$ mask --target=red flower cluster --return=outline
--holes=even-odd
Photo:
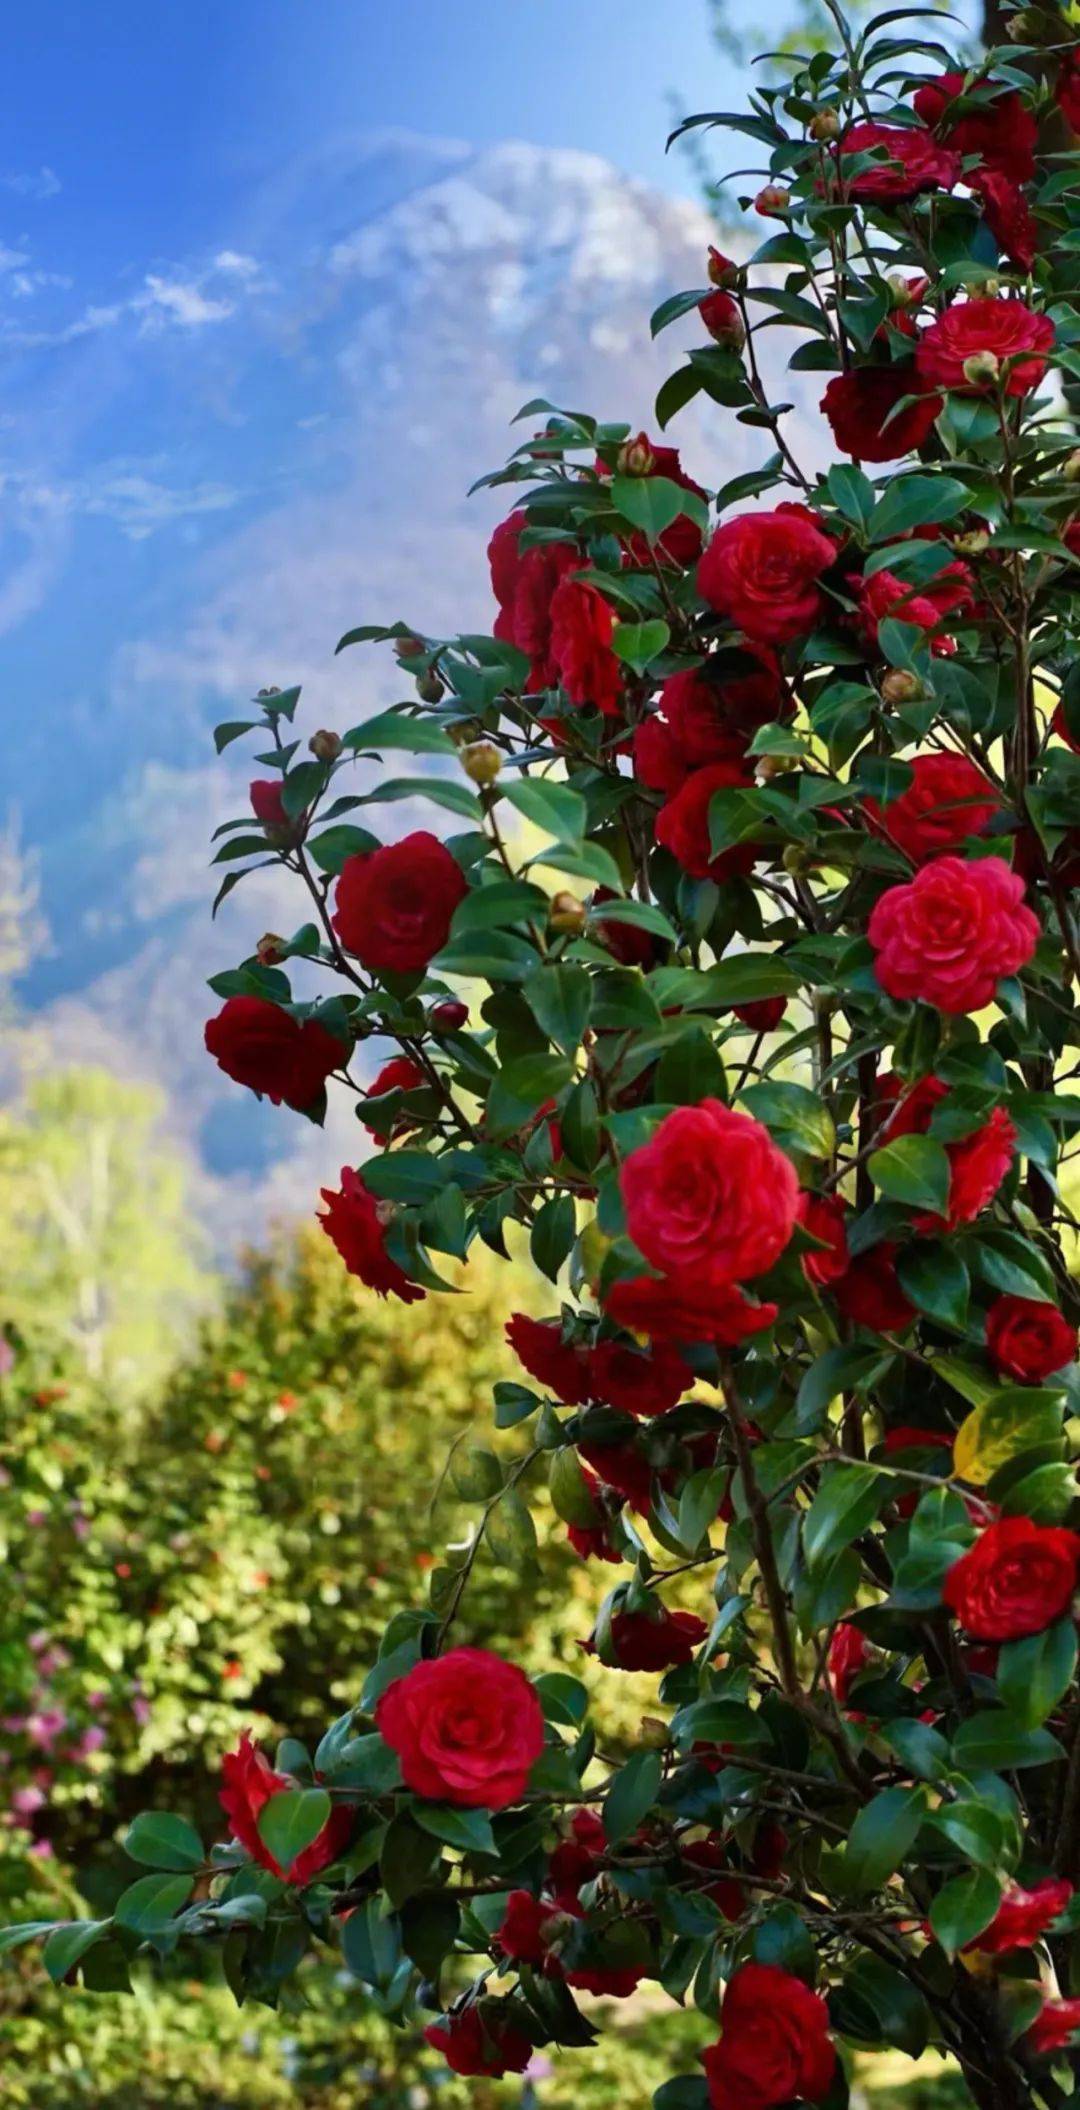
[[[655,443],[642,431],[625,445],[624,454],[631,454],[648,463],[646,477],[663,478],[708,504],[708,493],[683,469],[677,449]],[[693,564],[700,554],[702,543],[701,528],[688,513],[677,517],[658,539],[655,546],[658,554],[672,564],[685,568]],[[644,535],[635,535],[626,543],[627,555],[633,564],[648,565],[651,560],[651,546]],[[611,472],[601,459],[595,464],[600,477],[607,477]],[[701,303],[703,319],[706,303]],[[714,310],[714,317],[719,323],[719,314]]]
[[[534,691],[554,685],[558,677],[551,655],[551,602],[557,586],[567,574],[582,568],[582,560],[571,543],[547,542],[521,551],[520,538],[528,523],[526,513],[518,511],[496,528],[487,549],[492,585],[499,607],[493,634],[525,654],[531,663],[528,690]]]
[[[704,551],[698,569],[698,589],[709,605],[728,618],[751,639],[778,647],[810,633],[825,606],[820,581],[836,559],[837,547],[810,508],[797,503],[783,503],[774,510],[739,515],[719,527]]]
[[[593,1347],[563,1341],[558,1321],[537,1321],[517,1312],[506,1325],[507,1340],[528,1373],[565,1404],[579,1406],[596,1402],[639,1417],[653,1417],[671,1409],[695,1381],[693,1372],[673,1348],[662,1346],[646,1353],[631,1344],[611,1339],[598,1341]]]
[[[945,1145],[951,1171],[946,1216],[927,1213],[915,1218],[915,1229],[930,1233],[952,1229],[975,1219],[994,1197],[1011,1166],[1015,1152],[1016,1128],[1003,1108],[994,1108],[984,1124],[959,1140]],[[879,1082],[880,1103],[891,1108],[882,1139],[891,1141],[905,1135],[929,1133],[935,1109],[950,1099],[949,1087],[939,1078],[925,1078],[905,1093],[901,1078],[891,1074]]]
[[[1024,883],[999,857],[988,857],[969,864],[947,855],[924,865],[911,883],[889,889],[874,906],[868,928],[879,981],[889,995],[899,999],[918,999],[952,1015],[979,1010],[991,1001],[1000,979],[1015,973],[1031,959],[1039,932],[1038,918],[1024,904]]]
[[[643,1276],[616,1281],[605,1293],[605,1311],[614,1322],[630,1330],[648,1335],[653,1341],[704,1342],[733,1346],[770,1326],[778,1313],[775,1303],[754,1304],[737,1288],[722,1289],[684,1278]]]
[[[340,1190],[321,1189],[321,1198],[328,1207],[316,1219],[337,1249],[349,1273],[382,1296],[394,1295],[407,1304],[425,1299],[426,1291],[412,1282],[385,1250],[385,1225],[379,1205],[358,1172],[346,1166],[340,1172]]]
[[[971,836],[980,834],[1002,809],[996,790],[980,769],[963,754],[936,752],[912,758],[912,783],[885,808],[874,798],[863,799],[863,811],[872,824],[917,865],[957,848]]]
[[[966,89],[967,75],[952,70],[922,84],[913,97],[914,110],[925,126],[943,133],[949,147],[962,156],[980,155],[984,164],[1019,185],[1031,181],[1035,173],[1034,152],[1037,140],[1037,123],[1019,93],[986,79]]]
[[[398,1755],[405,1784],[420,1796],[461,1806],[498,1810],[520,1799],[544,1743],[544,1717],[533,1687],[520,1669],[489,1651],[461,1646],[443,1656],[419,1662],[387,1688],[376,1704],[375,1717],[379,1732]]]
[[[282,1102],[302,1112],[313,1105],[331,1073],[343,1067],[348,1051],[316,1018],[301,1021],[275,1003],[255,996],[239,995],[228,998],[219,1014],[206,1023],[204,1035],[206,1048],[227,1076],[280,1106]]]
[[[550,612],[550,654],[552,667],[573,706],[593,706],[606,716],[619,717],[622,706],[622,666],[611,647],[615,617],[610,603],[586,579],[563,578],[552,597]]]
[[[819,1287],[826,1286],[840,1279],[848,1269],[849,1261],[846,1234],[847,1202],[839,1195],[818,1196],[803,1192],[799,1198],[798,1221],[813,1238],[822,1241],[822,1249],[809,1250],[802,1255],[803,1271],[808,1281]]]
[[[1044,1878],[1027,1889],[1017,1883],[1009,1884],[1003,1893],[997,1913],[988,1927],[967,1946],[987,1954],[1003,1954],[1030,1947],[1037,1942],[1066,1908],[1073,1893],[1073,1885],[1066,1879]]]
[[[446,943],[454,911],[469,889],[460,866],[442,843],[427,831],[416,831],[395,844],[348,858],[337,882],[332,925],[343,947],[373,972],[406,974],[423,971]]]
[[[258,1828],[259,1817],[268,1802],[280,1794],[292,1792],[297,1784],[289,1777],[274,1771],[246,1731],[236,1752],[226,1755],[222,1763],[224,1783],[218,1798],[234,1836],[255,1862],[277,1877],[303,1888],[345,1851],[352,1826],[352,1812],[341,1805],[333,1809],[323,1829],[287,1869],[282,1868],[262,1840]]]
[[[817,2102],[829,2092],[836,2066],[835,2049],[830,2038],[828,2010],[824,2001],[791,1973],[771,1964],[745,1963],[736,1970],[729,1981],[721,2013],[722,2039],[703,2054],[712,2110],[767,2110],[796,2098]]]
[[[858,605],[857,627],[871,651],[878,648],[878,625],[888,617],[936,633],[947,617],[965,615],[973,605],[970,572],[965,564],[954,561],[918,588],[886,568],[848,584],[853,585]],[[931,650],[938,656],[950,656],[956,649],[954,640],[947,635],[934,635]]]
[[[1053,1304],[1004,1293],[994,1300],[987,1315],[987,1350],[997,1373],[1020,1384],[1038,1385],[1071,1362],[1077,1354],[1077,1331]]]
[[[664,1273],[676,1286],[687,1281],[697,1290],[727,1289],[766,1271],[781,1256],[796,1222],[799,1189],[795,1168],[758,1121],[708,1098],[696,1106],[677,1108],[662,1120],[649,1143],[629,1155],[619,1176],[629,1235],[650,1264]]]
[[[896,1246],[888,1241],[883,1241],[855,1257],[835,1284],[836,1302],[842,1314],[854,1324],[865,1326],[874,1332],[893,1333],[902,1331],[915,1317],[915,1309],[900,1286],[895,1265]]]
[[[1067,1610],[1075,1591],[1080,1553],[1080,1537],[1063,1527],[1037,1525],[1025,1516],[1008,1516],[989,1525],[966,1553],[948,1570],[943,1589],[944,1599],[965,1632],[976,1640],[1002,1642],[1040,1633]]]

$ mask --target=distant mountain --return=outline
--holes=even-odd
[[[391,655],[374,651],[332,658],[336,638],[353,623],[404,616],[431,632],[491,624],[484,543],[509,501],[502,493],[465,497],[470,482],[508,452],[512,416],[533,395],[650,427],[656,387],[700,333],[692,317],[651,345],[647,316],[665,294],[701,282],[710,223],[695,205],[661,196],[588,154],[509,143],[478,154],[456,144],[394,138],[284,176],[254,206],[246,239],[260,260],[259,294],[229,331],[227,352],[193,341],[188,358],[206,363],[197,383],[168,363],[153,374],[148,426],[166,435],[176,402],[194,453],[235,501],[204,513],[194,545],[177,532],[117,547],[111,625],[94,703],[58,701],[56,722],[33,729],[42,759],[26,829],[39,854],[52,949],[24,990],[68,1056],[102,1051],[115,1066],[165,1083],[178,1130],[200,1157],[218,1216],[250,1226],[252,1211],[310,1207],[314,1184],[358,1152],[355,1125],[343,1111],[324,1137],[224,1082],[201,1048],[204,975],[245,951],[260,931],[301,921],[299,906],[271,875],[246,884],[210,930],[207,837],[218,820],[242,809],[247,770],[241,746],[216,764],[207,731],[265,683],[304,683],[304,726],[345,724],[401,694]],[[686,412],[673,433],[690,468],[713,487],[769,451],[760,431]]]

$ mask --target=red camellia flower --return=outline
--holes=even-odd
[[[300,1111],[312,1106],[332,1072],[343,1067],[347,1052],[342,1043],[314,1018],[302,1022],[268,999],[245,995],[228,997],[219,1014],[205,1024],[205,1046],[226,1075],[277,1105],[284,1103]]]
[[[942,1217],[932,1212],[915,1218],[915,1229],[931,1232],[954,1229],[975,1219],[993,1198],[1013,1163],[1017,1138],[1015,1126],[1003,1108],[993,1108],[985,1122],[958,1141],[944,1145],[951,1169],[946,1215]],[[929,1133],[935,1108],[950,1098],[949,1087],[937,1078],[925,1078],[905,1093],[900,1078],[888,1075],[879,1082],[880,1102],[893,1107],[884,1130],[884,1138],[890,1141],[904,1135]]]
[[[410,1057],[400,1056],[389,1060],[380,1070],[365,1094],[365,1099],[372,1099],[393,1091],[407,1092],[425,1087],[429,1081],[424,1071]],[[399,1118],[393,1131],[395,1135],[405,1133],[415,1124],[404,1112]],[[365,1123],[368,1133],[377,1138],[380,1130]]]
[[[700,1284],[724,1288],[749,1279],[771,1267],[789,1241],[796,1218],[799,1188],[794,1166],[758,1121],[708,1098],[696,1106],[678,1107],[661,1121],[649,1143],[631,1154],[621,1167],[620,1182],[629,1235],[652,1266]]]
[[[520,552],[520,535],[528,524],[525,512],[515,512],[495,530],[488,547],[492,585],[499,607],[493,634],[525,653],[533,664],[528,686],[531,691],[552,685],[557,678],[550,661],[552,597],[561,579],[581,566],[582,559],[571,543],[555,542],[540,544]]]
[[[708,1624],[696,1615],[683,1611],[671,1613],[661,1606],[656,1617],[643,1612],[618,1612],[611,1619],[611,1643],[617,1666],[624,1671],[659,1672],[673,1666],[691,1662],[695,1652],[707,1636]],[[593,1653],[591,1641],[586,1647]]]
[[[967,94],[967,108],[961,112],[956,106],[965,94],[966,74],[952,70],[923,83],[913,97],[914,110],[925,125],[944,132],[949,147],[963,156],[978,154],[986,166],[999,171],[1017,185],[1030,182],[1035,174],[1036,119],[1018,92],[982,78]]]
[[[633,1993],[645,1973],[641,1966],[615,1968],[600,1966],[566,1969],[556,1951],[570,1919],[583,1919],[582,1910],[576,1899],[561,1898],[551,1902],[535,1898],[529,1891],[517,1890],[510,1892],[504,1915],[496,1936],[498,1946],[509,1960],[528,1964],[579,1989],[610,1997],[624,1998]]]
[[[1044,2003],[1038,2015],[1023,2036],[1022,2042],[1036,2057],[1048,2056],[1070,2045],[1080,2028],[1080,1997],[1062,2000],[1049,2000]],[[1080,109],[1078,109],[1074,128],[1080,130]]]
[[[519,1668],[487,1650],[461,1646],[440,1657],[420,1662],[389,1686],[376,1703],[375,1722],[385,1741],[397,1752],[405,1784],[420,1796],[460,1806],[499,1810],[518,1800],[524,1792],[530,1770],[544,1747],[544,1721],[540,1703],[530,1682]]]
[[[265,780],[253,780],[249,785],[249,798],[254,815],[264,827],[286,831],[293,831],[297,824],[289,818],[283,803],[281,778]]]
[[[733,1005],[733,1015],[757,1034],[775,1030],[783,1019],[787,1006],[787,997],[776,996]]]
[[[885,808],[870,796],[863,800],[863,810],[870,821],[917,865],[960,846],[969,836],[980,834],[1001,809],[998,793],[983,773],[965,755],[939,752],[914,757],[911,763],[912,783]]]
[[[1055,86],[1055,99],[1072,131],[1080,135],[1080,56],[1074,50],[1065,54],[1060,61]]]
[[[507,2002],[486,1999],[445,2016],[423,2030],[425,2040],[444,2056],[451,2071],[466,2077],[501,2077],[508,2073],[523,2073],[532,2057],[534,2048]]]
[[[611,1564],[622,1564],[623,1554],[612,1544],[606,1520],[590,1525],[567,1524],[567,1538],[574,1551],[581,1560],[598,1559]],[[600,1480],[583,1465],[582,1471],[586,1488],[598,1506],[603,1490]]]
[[[891,366],[854,368],[829,380],[820,405],[830,424],[837,447],[854,458],[872,462],[891,461],[923,446],[942,407],[942,396],[927,389],[912,360]],[[896,413],[896,407],[906,396],[918,398]]]
[[[572,1817],[569,1837],[562,1841],[551,1855],[548,1871],[550,1885],[557,1897],[576,1897],[582,1885],[596,1874],[609,1847],[602,1820],[596,1813],[586,1808],[579,1808]]]
[[[914,625],[928,631],[937,631],[948,616],[965,614],[973,604],[970,571],[961,561],[946,566],[934,577],[917,587],[886,568],[852,583],[858,602],[858,626],[871,649],[877,649],[879,624],[888,617]],[[956,650],[952,638],[939,635],[933,638],[931,649],[937,655],[950,655]]]
[[[971,173],[968,180],[972,189],[982,202],[985,221],[1001,251],[1015,267],[1026,272],[1031,269],[1038,247],[1038,232],[1034,218],[1022,191],[1004,174],[988,167]]]
[[[811,632],[824,605],[819,580],[836,559],[837,547],[809,508],[793,502],[771,510],[740,515],[718,527],[704,552],[698,568],[698,590],[709,605],[732,620],[751,639],[779,647]]]
[[[981,353],[991,353],[998,361],[1014,360],[1003,382],[1007,395],[1021,397],[1039,385],[1046,371],[1047,355],[1056,341],[1053,322],[1016,298],[982,296],[952,303],[923,333],[916,348],[916,366],[929,387],[969,393],[982,393],[993,385],[991,378],[973,381],[965,374],[965,364]]]
[[[658,1340],[682,1343],[709,1342],[731,1347],[772,1325],[779,1311],[775,1303],[753,1304],[737,1287],[721,1290],[683,1276],[643,1276],[619,1280],[605,1292],[604,1308],[615,1323]]]
[[[898,999],[918,999],[952,1016],[979,1010],[991,1001],[999,981],[1027,964],[1033,955],[1039,932],[1038,918],[1024,905],[1024,883],[1002,859],[993,856],[967,863],[954,856],[943,856],[923,866],[911,882],[888,889],[877,902],[869,918],[868,935],[875,953],[877,977],[885,992]]]
[[[1073,1893],[1073,1885],[1066,1879],[1045,1878],[1027,1889],[1017,1883],[1009,1884],[1004,1890],[998,1910],[992,1922],[968,1947],[990,1954],[1002,1954],[1032,1946],[1067,1907]]]
[[[890,1242],[884,1241],[855,1257],[835,1285],[836,1302],[843,1315],[855,1324],[862,1325],[874,1332],[901,1332],[915,1318],[915,1309],[900,1287],[895,1264],[896,1246]]]
[[[1080,1537],[1065,1528],[1038,1525],[1025,1516],[1008,1516],[989,1525],[966,1553],[947,1571],[942,1596],[965,1632],[977,1640],[1006,1641],[1040,1633],[1066,1611],[1073,1597],[1080,1554]]]
[[[322,1830],[287,1869],[282,1868],[262,1840],[258,1828],[259,1815],[268,1802],[279,1794],[292,1792],[297,1784],[289,1777],[274,1771],[245,1731],[236,1751],[223,1757],[222,1770],[225,1784],[218,1795],[233,1835],[255,1862],[279,1878],[303,1887],[345,1851],[352,1827],[352,1813],[347,1807],[334,1807]]]
[[[1006,1293],[996,1297],[987,1314],[987,1350],[997,1373],[1025,1385],[1038,1385],[1071,1362],[1077,1354],[1077,1331],[1053,1304]]]
[[[708,504],[708,493],[683,469],[678,449],[654,443],[643,431],[628,446],[639,451],[649,462],[648,475],[667,480]],[[669,562],[684,568],[692,565],[700,554],[702,543],[701,529],[689,513],[678,516],[662,534],[655,545],[655,551]],[[636,564],[647,565],[651,560],[651,547],[646,536],[640,534],[632,537],[626,545],[628,557]],[[606,465],[600,460],[597,464],[598,473],[604,478],[610,473]]]
[[[802,1256],[802,1267],[807,1280],[816,1286],[826,1286],[840,1279],[848,1269],[849,1259],[845,1227],[849,1208],[843,1197],[836,1195],[819,1196],[805,1192],[799,1196],[798,1220],[810,1235],[822,1241],[824,1249],[807,1250]]]
[[[588,1362],[591,1397],[618,1410],[648,1418],[667,1411],[673,1407],[694,1382],[694,1373],[673,1347],[661,1346],[648,1353],[618,1341],[608,1340],[597,1343]]]
[[[712,2110],[767,2110],[796,2098],[818,2102],[831,2088],[837,2057],[829,2033],[827,2004],[798,1978],[777,1966],[750,1962],[739,1966],[731,1977],[723,2000],[720,2042],[703,2053]]]
[[[709,811],[713,797],[720,791],[747,786],[748,778],[741,762],[721,762],[694,771],[668,799],[655,819],[655,839],[671,852],[682,869],[696,879],[708,878],[718,883],[731,876],[748,873],[753,867],[757,853],[754,843],[741,843],[713,855],[710,842]]]
[[[745,326],[737,303],[729,292],[717,290],[698,303],[698,312],[706,329],[716,342],[728,349],[740,350],[745,342]]]
[[[538,1321],[522,1313],[515,1313],[507,1323],[505,1331],[507,1340],[525,1370],[539,1384],[567,1405],[578,1406],[585,1404],[591,1395],[588,1351],[582,1347],[564,1343],[558,1321]]]
[[[340,1173],[341,1190],[321,1189],[321,1198],[327,1205],[325,1214],[319,1214],[317,1221],[336,1248],[349,1272],[382,1297],[393,1294],[406,1304],[424,1300],[427,1291],[411,1281],[385,1250],[385,1223],[380,1213],[380,1206],[357,1171],[345,1166]]]
[[[577,706],[594,706],[604,715],[617,717],[621,714],[623,669],[611,646],[615,617],[609,602],[585,579],[563,579],[552,598],[550,653],[552,667],[570,702]]]
[[[871,1652],[865,1636],[860,1629],[845,1621],[836,1626],[829,1644],[827,1659],[827,1672],[829,1683],[839,1707],[845,1708],[853,1680],[870,1660]]]
[[[741,761],[749,736],[758,726],[782,715],[786,692],[773,669],[763,665],[760,673],[724,681],[715,677],[705,665],[668,677],[660,693],[660,706],[687,771],[726,761]]]
[[[909,201],[923,192],[939,189],[951,190],[961,177],[961,157],[957,152],[941,147],[926,128],[889,126],[872,121],[863,121],[849,127],[837,144],[847,197],[871,203],[882,202],[893,204]],[[866,154],[878,150],[880,158],[859,173],[852,174],[843,166],[847,157]]]
[[[375,972],[409,973],[423,970],[446,943],[454,911],[469,889],[464,874],[452,855],[438,839],[427,831],[416,831],[395,844],[348,858],[337,882],[332,926],[345,949]]]
[[[668,942],[659,935],[621,918],[597,918],[593,926],[595,935],[621,964],[641,967],[646,970],[655,965],[668,949]],[[593,911],[607,902],[624,899],[611,888],[598,886],[592,898]]]

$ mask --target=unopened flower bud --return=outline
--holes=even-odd
[[[982,284],[980,290],[983,297],[992,298],[997,298],[1002,290],[1002,282],[996,274],[989,274]]]
[[[437,704],[445,692],[445,684],[432,666],[416,678],[416,691],[421,700],[430,704]]]
[[[619,474],[639,477],[651,475],[655,465],[655,457],[646,435],[642,431],[634,438],[624,443],[619,452],[616,466]]]
[[[551,900],[548,920],[550,929],[561,934],[578,935],[584,930],[586,922],[586,910],[584,904],[569,891],[559,890]]]
[[[837,112],[830,108],[823,108],[815,114],[809,125],[809,134],[812,139],[820,143],[829,142],[839,137],[840,124]]]
[[[698,311],[705,327],[715,342],[725,348],[740,352],[745,343],[746,331],[742,316],[737,304],[730,293],[718,290],[700,302]]]
[[[263,966],[271,966],[277,964],[283,956],[287,941],[277,933],[268,932],[259,939],[255,949],[257,959]]]
[[[381,1198],[376,1201],[375,1208],[376,1221],[385,1229],[389,1227],[395,1220],[398,1213],[397,1203],[388,1198]]]
[[[984,553],[990,545],[990,534],[985,530],[971,530],[952,537],[952,547],[959,554],[966,556],[978,556]]]
[[[399,660],[405,660],[411,658],[422,656],[426,648],[422,639],[414,635],[407,635],[394,640],[394,651]]]
[[[789,772],[797,766],[797,758],[789,756],[764,756],[757,760],[757,775],[760,782],[767,783]]]
[[[462,767],[467,777],[478,786],[488,786],[494,782],[500,772],[502,760],[499,750],[492,742],[480,740],[463,747],[458,751]]]
[[[343,744],[342,738],[337,732],[330,729],[319,729],[311,737],[308,743],[310,752],[320,761],[328,763],[335,761],[342,752]]]
[[[658,1717],[645,1716],[640,1720],[637,1742],[641,1748],[665,1749],[671,1740],[670,1726],[667,1722]]]
[[[795,877],[807,877],[815,870],[817,862],[814,853],[794,844],[789,844],[785,849],[782,856],[782,864],[788,874]]]
[[[279,695],[281,692],[279,685],[272,685],[262,688],[258,691],[256,700],[264,700]]]
[[[540,1946],[547,1952],[557,1952],[564,1944],[578,1923],[577,1918],[570,1913],[560,1910],[545,1916],[539,1935]]]
[[[1061,473],[1065,481],[1071,483],[1080,482],[1080,449],[1076,449],[1068,456],[1063,466]]]
[[[915,299],[914,282],[900,272],[895,272],[888,275],[887,282],[893,307],[902,309],[912,305]]]
[[[763,187],[754,200],[754,209],[762,216],[772,216],[783,215],[789,210],[791,202],[791,193],[781,185],[770,184]]]
[[[881,694],[884,701],[890,705],[899,706],[919,699],[923,693],[923,683],[913,671],[902,669],[892,669],[884,675],[881,685]]]
[[[1041,21],[1038,13],[1033,10],[1022,10],[1010,17],[1005,26],[1005,32],[1009,40],[1019,44],[1040,42]]]
[[[709,246],[707,274],[711,283],[718,288],[729,289],[738,284],[740,273],[738,265],[713,246]]]
[[[988,349],[977,352],[965,360],[963,364],[964,377],[972,386],[983,387],[991,385],[1000,377],[1000,362],[995,354]]]
[[[461,1001],[448,999],[433,1006],[429,1016],[429,1025],[435,1033],[448,1033],[458,1031],[466,1024],[469,1014],[467,1005]]]

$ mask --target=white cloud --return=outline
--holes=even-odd
[[[144,328],[152,328],[164,318],[184,328],[191,328],[228,319],[234,312],[234,302],[209,297],[202,292],[198,284],[178,279],[168,279],[148,273],[145,281],[146,293],[130,304],[134,309],[143,311],[145,317]]]
[[[93,480],[75,488],[75,506],[86,514],[106,517],[114,520],[131,540],[142,540],[161,527],[182,520],[225,511],[237,502],[238,492],[225,485],[203,481],[186,488],[171,487],[135,469],[107,468]]]
[[[219,273],[230,274],[245,280],[249,280],[259,275],[260,268],[256,259],[240,252],[227,249],[218,253],[213,262],[213,269]]]
[[[14,270],[26,265],[29,261],[28,252],[8,248],[0,244],[0,272],[6,272]]]
[[[37,201],[44,201],[60,192],[62,187],[59,179],[50,167],[43,165],[40,170],[10,173],[0,177],[0,187],[19,196]]]

